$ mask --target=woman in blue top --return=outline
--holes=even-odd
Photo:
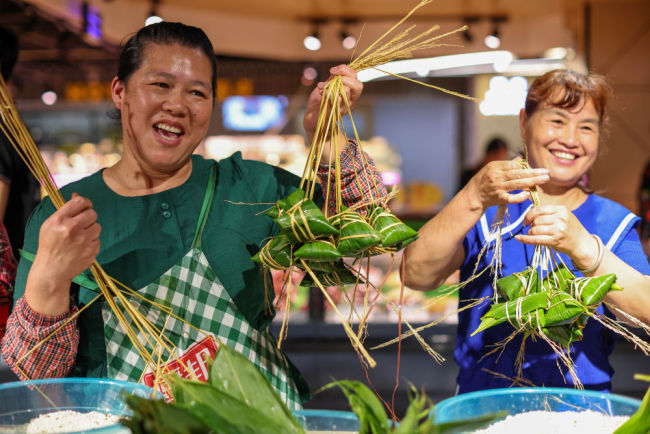
[[[520,271],[531,263],[535,245],[546,245],[561,253],[563,260],[577,275],[596,276],[616,272],[617,282],[625,290],[609,293],[604,301],[646,324],[650,324],[650,269],[636,230],[639,218],[620,205],[590,192],[581,182],[597,157],[609,90],[602,78],[564,70],[553,70],[536,79],[529,90],[524,108],[520,113],[521,134],[527,148],[531,169],[523,169],[519,161],[495,161],[483,167],[440,213],[421,228],[418,240],[407,247],[404,280],[408,287],[424,290],[436,289],[454,270],[460,268],[462,281],[472,276],[481,248],[495,242],[496,236],[490,229],[499,205],[507,205],[507,219],[504,224],[501,277]],[[491,306],[487,301],[473,308],[460,311],[455,357],[460,369],[458,379],[459,393],[510,386],[514,384],[554,387],[573,387],[573,380],[546,342],[526,340],[522,377],[518,378],[515,362],[522,340],[521,335],[506,344],[504,352],[491,352],[497,344],[513,332],[512,326],[505,323],[470,336],[480,323],[480,318]],[[588,389],[610,391],[613,370],[608,361],[617,336],[592,318],[585,327],[583,340],[571,344],[571,355],[580,382]],[[492,277],[485,273],[459,291],[460,308],[477,299],[493,296]],[[533,208],[527,189],[538,188],[541,206]],[[479,260],[478,271],[488,266],[492,258],[489,253]],[[601,305],[599,311],[614,318],[614,313]],[[616,312],[618,320],[630,322],[621,312]]]

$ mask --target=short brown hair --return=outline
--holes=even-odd
[[[604,77],[595,74],[586,76],[574,71],[562,69],[557,69],[548,72],[534,80],[527,94],[525,105],[525,111],[529,118],[540,108],[540,104],[545,103],[554,107],[565,109],[572,109],[585,102],[591,100],[599,116],[599,123],[603,124],[606,119],[606,107],[612,92]]]

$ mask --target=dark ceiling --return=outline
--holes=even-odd
[[[30,98],[39,96],[46,88],[60,90],[66,82],[75,81],[85,82],[90,81],[109,82],[116,69],[116,60],[119,54],[119,47],[104,42],[95,46],[94,41],[85,39],[80,29],[72,28],[70,24],[47,14],[20,0],[2,0],[0,4],[0,25],[13,31],[19,38],[19,59],[11,79],[12,84],[20,97]]]

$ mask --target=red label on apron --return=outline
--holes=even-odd
[[[161,366],[161,371],[165,373],[176,373],[180,378],[197,379],[206,383],[209,374],[206,362],[207,358],[214,359],[218,347],[215,340],[211,335],[204,338],[191,346],[181,355],[166,364]],[[148,372],[143,377],[143,383],[150,387],[154,388],[154,372]],[[172,399],[167,388],[158,381],[157,390],[164,394],[167,400]]]

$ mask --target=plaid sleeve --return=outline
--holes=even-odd
[[[348,207],[361,203],[371,203],[371,198],[381,200],[387,196],[387,192],[373,160],[366,153],[362,151],[357,143],[349,140],[347,148],[340,154],[341,174],[341,188],[342,204]],[[328,215],[336,215],[336,202],[335,198],[336,182],[332,168],[324,164],[320,164],[317,172],[323,191],[326,200]],[[358,211],[364,213],[363,208]]]
[[[14,257],[4,225],[0,221],[0,341],[5,333],[7,320],[12,306],[12,295],[16,272],[17,263]]]
[[[71,369],[75,361],[79,340],[79,332],[76,318],[63,325],[77,310],[76,305],[68,312],[58,316],[50,316],[42,315],[32,310],[22,296],[17,302],[7,324],[7,332],[2,342],[2,353],[6,362],[21,379],[55,378],[64,377]],[[26,357],[19,364],[20,369],[26,374],[27,378],[17,369],[16,363],[30,350],[53,333],[54,334]]]

